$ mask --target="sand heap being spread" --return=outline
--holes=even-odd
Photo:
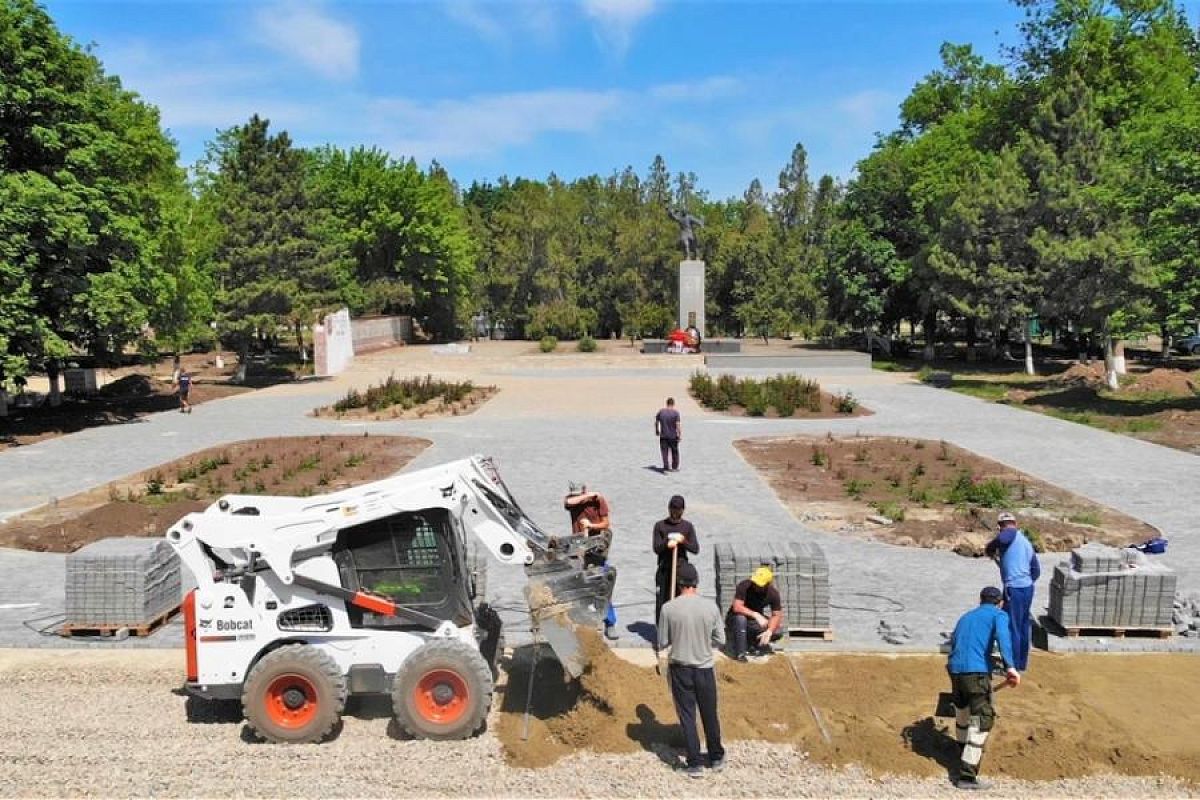
[[[522,657],[513,664],[503,701],[499,732],[509,762],[517,766],[543,767],[574,751],[587,749],[598,752],[632,752],[642,749],[663,754],[684,745],[665,676],[657,676],[653,668],[637,666],[613,654],[596,633],[586,632],[583,642],[591,664],[578,681],[566,680],[559,664],[544,651],[536,671],[528,741],[522,740],[530,661]],[[718,672],[723,736],[728,739],[801,742],[818,735],[788,664],[781,658],[759,665],[722,662]],[[768,719],[761,713],[768,705],[772,709]]]
[[[987,774],[1042,780],[1110,773],[1137,775],[1167,774],[1200,782],[1200,751],[1194,745],[1194,732],[1200,729],[1200,709],[1177,702],[1200,681],[1200,659],[1187,656],[1060,656],[1037,653],[1022,687],[997,692],[996,703],[1000,719],[984,760]],[[798,665],[833,741],[826,746],[784,655],[760,664],[717,663],[723,739],[792,743],[824,764],[859,764],[875,774],[945,775],[958,761],[952,718],[937,713],[949,711],[944,657],[800,656]],[[595,658],[581,681],[567,682],[553,657],[543,656],[537,670],[528,741],[522,741],[524,708],[529,676],[529,660],[517,659],[505,693],[497,732],[511,765],[541,767],[575,751],[631,752],[643,749],[672,760],[683,744],[665,678],[615,656],[596,638],[587,643]]]

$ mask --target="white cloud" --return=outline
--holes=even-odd
[[[618,111],[623,101],[623,93],[616,91],[593,92],[570,90],[546,90],[527,92],[476,96],[460,100],[440,100],[428,103],[420,103],[404,99],[379,100],[371,104],[370,112],[380,135],[389,136],[385,143],[393,154],[413,157],[419,160],[482,156],[495,153],[508,147],[527,144],[539,136],[548,133],[589,134]]]
[[[713,76],[698,81],[661,84],[650,87],[649,92],[651,97],[667,101],[706,101],[730,97],[739,94],[743,88],[742,81],[730,76]]]
[[[841,98],[834,103],[834,107],[848,117],[857,126],[865,127],[877,124],[894,114],[898,103],[898,98],[892,93],[880,90],[868,89]]]
[[[627,52],[632,41],[634,30],[646,18],[656,11],[656,0],[583,0],[583,12],[595,24],[597,37],[620,57]]]
[[[526,40],[529,36],[542,43],[553,41],[557,36],[560,24],[560,14],[555,4],[541,0],[500,4],[485,2],[481,0],[449,0],[440,6],[449,19],[469,29],[485,40],[506,48],[511,47],[517,39]]]
[[[321,76],[337,80],[353,78],[359,69],[360,38],[354,26],[328,15],[318,4],[294,1],[287,3],[280,2],[259,9],[254,18],[253,38],[261,44],[289,58],[302,63]]]

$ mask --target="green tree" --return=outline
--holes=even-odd
[[[31,0],[0,0],[0,151],[0,383],[43,366],[52,380],[52,402],[57,402],[59,360],[76,351],[111,357],[144,333],[178,288],[163,277],[163,261],[176,256],[170,245],[179,218],[171,212],[184,190],[183,175],[175,165],[176,149],[160,128],[157,111],[123,88],[117,78],[106,75],[98,61],[58,31],[47,13]]]
[[[305,350],[303,331],[319,311],[346,300],[348,260],[320,235],[325,222],[310,200],[306,179],[305,154],[293,146],[287,132],[269,133],[269,121],[255,115],[245,124],[220,132],[202,168],[204,191],[212,193],[220,232],[213,254],[217,304],[222,334],[231,341],[243,366],[253,343],[274,344],[279,329],[286,326],[294,333],[301,355]]]

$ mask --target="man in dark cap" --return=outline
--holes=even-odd
[[[951,650],[947,664],[952,686],[952,698],[956,713],[956,740],[963,746],[956,787],[965,790],[975,790],[987,787],[978,778],[978,771],[985,745],[996,718],[992,703],[991,656],[994,645],[998,645],[1009,685],[1018,686],[1021,676],[1013,664],[1013,655],[1008,616],[1000,607],[1003,597],[1001,590],[991,585],[981,590],[979,606],[963,615],[958,621],[951,638]]]
[[[674,588],[671,584],[672,562],[677,557],[679,565],[688,563],[689,553],[694,554],[699,553],[699,544],[694,525],[682,517],[685,506],[684,498],[680,495],[675,495],[670,498],[668,505],[668,517],[655,523],[652,534],[652,547],[658,559],[656,575],[656,597],[655,618],[657,622],[663,606],[670,598]]]
[[[725,629],[720,611],[713,601],[701,596],[698,591],[699,576],[695,567],[687,562],[677,565],[678,596],[663,605],[657,628],[657,642],[659,657],[669,648],[668,673],[673,700],[684,735],[687,751],[686,774],[694,778],[702,778],[704,766],[696,722],[697,708],[704,728],[710,769],[720,771],[725,766],[725,752],[721,742],[713,652],[713,646],[722,647],[725,643]]]

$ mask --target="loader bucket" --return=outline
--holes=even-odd
[[[616,578],[616,568],[582,567],[579,559],[566,558],[532,564],[526,567],[528,579],[524,594],[530,610],[534,635],[549,644],[566,672],[573,677],[579,677],[587,667],[588,658],[579,636],[580,629],[597,630],[603,621]]]

